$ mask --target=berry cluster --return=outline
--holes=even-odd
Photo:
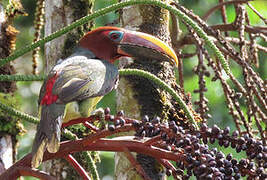
[[[128,122],[127,118],[123,118],[123,113],[122,111],[117,114],[117,118],[109,114],[110,120],[115,123],[109,125],[109,130],[113,130],[126,124],[132,124],[135,129],[135,135],[137,138],[150,137],[156,141],[151,140],[151,145],[176,153],[180,153],[184,155],[183,159],[176,162],[176,166],[175,169],[167,169],[167,175],[178,175],[184,179],[188,179],[193,175],[199,179],[214,179],[218,180],[223,179],[239,179],[242,177],[247,177],[247,179],[261,179],[259,180],[267,179],[267,173],[265,169],[267,168],[267,146],[262,144],[261,140],[254,139],[247,134],[240,136],[236,130],[230,135],[230,128],[221,129],[215,125],[211,128],[204,124],[201,125],[200,130],[194,131],[179,126],[176,121],[173,121],[162,123],[159,117],[149,118],[148,116],[144,116],[141,121],[133,120]],[[209,148],[208,143],[213,144],[217,140],[219,145],[226,148],[235,148],[237,153],[245,150],[247,157],[240,160],[234,158],[232,154],[225,155],[225,154],[215,148],[211,149]]]

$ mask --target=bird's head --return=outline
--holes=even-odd
[[[127,30],[122,28],[114,27],[101,27],[87,33],[80,41],[79,44],[80,47],[90,50],[97,58],[107,60],[113,63],[117,59],[124,56],[129,57],[138,58],[140,57],[159,60],[162,61],[170,61],[174,65],[178,65],[178,60],[174,50],[165,43],[157,38],[151,35],[144,33],[133,31]]]

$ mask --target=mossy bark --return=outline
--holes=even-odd
[[[78,19],[92,12],[94,0],[78,0],[74,1],[64,0],[53,0],[55,1],[46,0],[45,7],[45,36],[46,36],[68,25]],[[45,44],[45,52],[46,72],[48,73],[50,69],[54,66],[59,59],[63,59],[67,57],[72,53],[74,48],[79,40],[85,33],[89,31],[93,24],[91,23],[77,28],[69,33],[62,36],[56,39]],[[56,177],[58,179],[79,179],[80,177],[75,170],[71,167],[67,161],[59,159],[61,160],[55,160],[48,162],[44,163],[43,167],[45,171]],[[82,162],[80,154],[74,156],[78,162]],[[87,167],[86,165],[82,167]]]
[[[4,112],[0,110],[0,174],[12,165],[15,161],[16,151],[16,146],[15,148],[17,142],[16,137],[21,131],[20,127],[18,126],[19,120],[8,115]],[[4,58],[10,55],[15,46],[16,34],[19,32],[15,28],[10,25],[13,22],[8,22],[8,18],[6,17],[4,8],[0,3],[0,59]],[[11,105],[16,108],[17,104],[14,101],[13,94],[16,90],[16,86],[15,82],[0,82],[0,101],[7,105]],[[11,74],[15,74],[15,70],[13,66],[9,63],[0,68],[0,74],[5,74],[9,75]]]
[[[171,97],[148,80],[140,77],[121,77],[117,94],[117,110],[121,109],[125,111],[126,116],[132,118],[141,119],[143,115],[148,115],[151,119],[155,116],[161,117],[162,121],[166,121],[173,114],[169,112],[173,107]],[[155,36],[169,44],[170,44],[169,25],[169,12],[163,9],[153,6],[144,5],[140,6],[128,7],[122,10],[121,21],[123,27],[148,33]],[[142,59],[131,64],[126,68],[136,68],[148,71],[154,74],[176,89],[177,88],[174,68],[167,62],[156,62],[152,60],[146,60]],[[160,167],[157,161],[150,157],[137,154],[136,158],[143,168],[148,176],[153,180],[164,179],[166,178],[163,168],[158,168]],[[127,161],[123,153],[119,153],[116,155],[115,166],[115,179],[136,179],[137,173],[134,168],[126,169],[129,165],[126,165]],[[162,0],[168,4],[169,0]],[[138,179],[142,179],[139,175]]]

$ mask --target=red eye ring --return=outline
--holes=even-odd
[[[112,33],[110,36],[111,39],[115,40],[119,38],[120,37],[119,34],[115,33]]]
[[[108,37],[113,41],[118,42],[122,40],[124,33],[125,32],[119,31],[111,31],[110,33],[109,31]]]

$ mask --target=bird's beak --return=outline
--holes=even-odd
[[[118,47],[118,54],[124,56],[128,56],[136,58],[144,58],[153,59],[161,61],[170,61],[172,65],[178,66],[178,59],[173,49],[165,43],[159,39],[151,35],[139,32],[131,31],[126,31],[124,34],[123,39],[119,42]]]

